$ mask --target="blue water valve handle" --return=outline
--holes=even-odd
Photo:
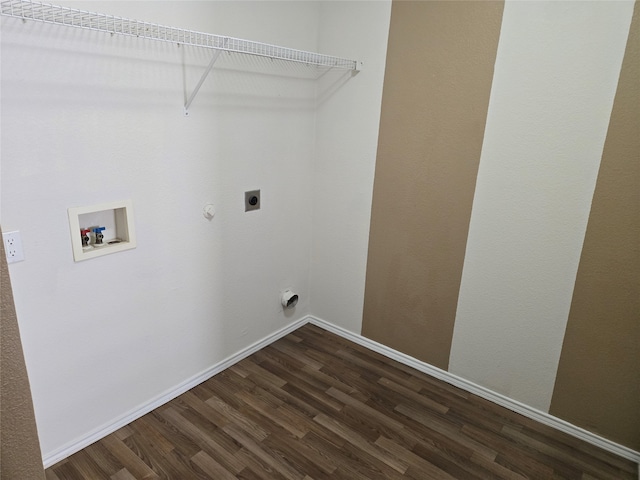
[[[105,227],[97,227],[92,230],[94,231],[96,240],[95,239],[95,244],[99,245],[103,244],[103,240],[104,236],[102,232],[107,228]]]

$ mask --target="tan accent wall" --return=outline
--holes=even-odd
[[[447,368],[476,179],[483,138],[504,2],[448,1],[393,1],[374,187],[362,335],[441,368]]]
[[[640,5],[637,1],[635,9],[608,131],[581,258],[550,409],[550,413],[636,450],[640,449]]]
[[[4,242],[0,242],[0,414],[0,480],[32,480],[45,479],[29,384],[26,371],[7,264],[4,249]]]

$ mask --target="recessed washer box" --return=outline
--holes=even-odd
[[[72,207],[68,209],[68,213],[72,244],[73,255],[76,262],[135,248],[136,244],[136,239],[133,221],[133,206],[131,200],[125,200],[84,207]],[[81,231],[87,229],[99,228],[105,227],[102,232],[104,236],[103,245],[95,244],[95,235],[91,233],[90,245],[83,247]]]

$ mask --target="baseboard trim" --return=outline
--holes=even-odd
[[[640,452],[631,449],[588,431],[542,411],[536,409],[479,385],[395,350],[391,348],[319,318],[312,316],[307,316],[308,322],[396,361],[448,383],[520,414],[575,437],[622,457],[640,464]]]
[[[95,429],[87,434],[43,456],[43,466],[47,468],[72,455],[148,413],[170,401],[189,390],[268,345],[308,323],[308,317],[304,317],[254,343],[222,361],[217,363],[156,397],[112,421]]]
[[[194,387],[306,324],[310,323],[394,360],[460,388],[530,418],[639,464],[640,472],[640,453],[576,426],[565,421],[450,373],[379,343],[314,316],[306,316],[269,335],[163,393],[146,403],[52,452],[43,456],[43,462],[45,469],[90,445],[179,396]]]

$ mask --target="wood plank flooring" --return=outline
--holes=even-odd
[[[637,479],[637,465],[465,392],[311,325],[307,325],[256,353],[163,406],[46,470],[47,480],[217,479],[273,480],[368,479]]]

